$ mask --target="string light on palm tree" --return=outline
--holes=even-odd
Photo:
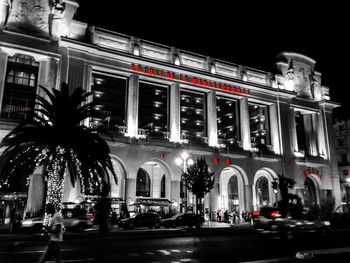
[[[39,166],[43,167],[45,179],[47,183],[45,204],[52,203],[57,211],[61,210],[62,198],[65,178],[69,178],[73,186],[76,182],[80,184],[82,191],[86,189],[100,193],[103,185],[109,185],[109,177],[105,175],[111,173],[117,184],[117,178],[111,161],[109,145],[99,134],[99,130],[84,125],[84,120],[91,119],[94,115],[94,103],[85,103],[92,93],[79,88],[71,92],[67,84],[62,83],[61,90],[49,90],[41,86],[47,96],[36,96],[34,111],[30,116],[4,137],[0,144],[0,147],[6,147],[0,158],[0,186],[11,188],[11,182],[20,181],[23,177],[28,178]],[[70,176],[65,177],[65,173]]]

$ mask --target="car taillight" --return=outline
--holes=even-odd
[[[94,215],[90,214],[88,214],[84,217],[89,220],[90,220],[94,219]]]
[[[253,217],[257,217],[260,216],[260,212],[258,211],[253,211],[252,215]]]
[[[281,216],[279,212],[278,211],[274,211],[272,212],[271,213],[271,217],[280,217]]]

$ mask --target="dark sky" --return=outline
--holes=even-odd
[[[333,118],[350,118],[350,103],[347,103],[349,86],[348,81],[350,74],[347,64],[350,58],[349,54],[350,40],[350,22],[345,5],[335,4],[319,5],[321,4],[307,5],[303,2],[291,1],[244,1],[246,4],[236,4],[240,1],[209,1],[196,1],[192,0],[182,1],[131,1],[103,0],[94,1],[90,0],[80,0],[80,7],[75,19],[118,32],[197,53],[223,60],[267,71],[273,71],[274,62],[277,54],[282,51],[292,51],[301,53],[316,60],[316,70],[322,72],[322,84],[330,88],[331,99],[342,103],[342,107],[336,110]]]

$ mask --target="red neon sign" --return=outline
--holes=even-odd
[[[224,91],[237,94],[249,95],[251,90],[243,88],[229,85],[218,82],[210,81],[208,80],[181,74],[177,74],[173,72],[165,71],[156,69],[151,67],[147,67],[135,64],[130,64],[130,70],[149,75],[159,77],[165,78],[173,80],[177,80],[183,82],[188,83],[199,86],[207,87]]]

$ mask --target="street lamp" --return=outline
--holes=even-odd
[[[175,160],[176,165],[181,166],[183,165],[183,172],[186,173],[188,167],[194,164],[194,162],[192,158],[189,158],[189,154],[186,152],[182,152],[182,154],[181,155],[176,157]],[[184,202],[183,202],[185,206],[185,210],[186,210],[187,206],[187,188],[185,188],[184,195]],[[181,206],[181,210],[183,210],[183,206]],[[179,186],[182,188],[183,186],[184,185]],[[180,211],[183,212],[185,212],[184,211]],[[182,181],[183,183],[183,180]]]
[[[273,191],[276,196],[276,207],[278,207],[278,181],[276,178],[274,182],[272,182],[272,185]]]

